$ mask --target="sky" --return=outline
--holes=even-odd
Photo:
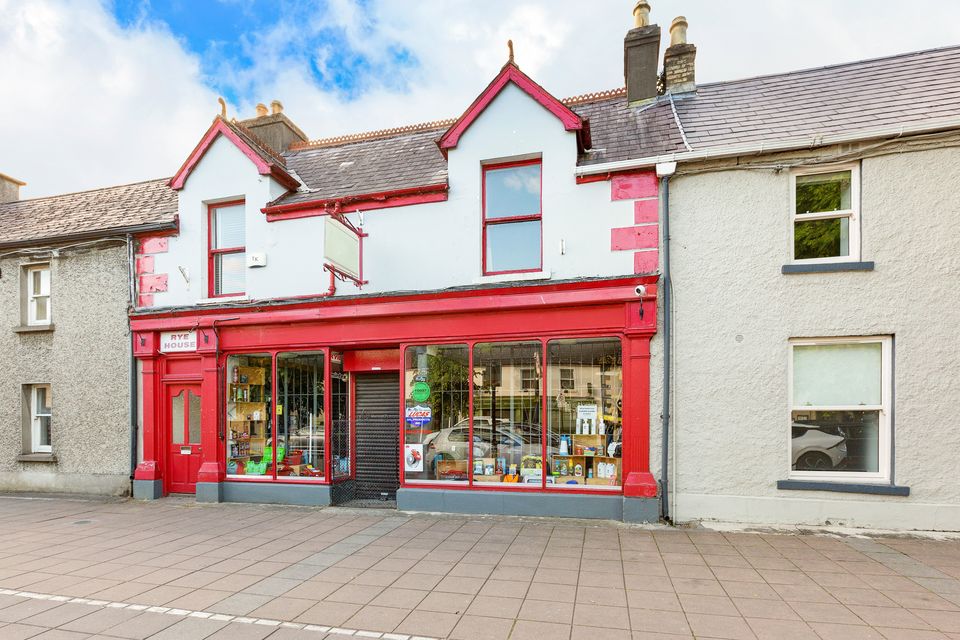
[[[0,172],[28,182],[20,197],[31,198],[173,175],[219,111],[217,96],[227,99],[229,117],[252,118],[256,103],[280,99],[287,115],[313,139],[458,116],[495,75],[507,58],[506,40],[513,38],[518,66],[558,98],[623,86],[623,37],[632,24],[630,0],[0,0],[0,168]],[[960,44],[960,3],[918,0],[906,4],[892,0],[652,0],[652,20],[664,27],[663,47],[670,41],[666,29],[675,15],[687,16],[689,41],[697,45],[697,82],[707,83]]]

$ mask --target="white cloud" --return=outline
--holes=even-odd
[[[459,115],[507,59],[506,39],[514,39],[517,64],[558,97],[623,86],[622,45],[634,0],[417,0],[378,0],[365,13],[351,0],[331,0],[304,23],[285,22],[244,36],[244,46],[256,62],[253,68],[234,69],[226,60],[213,75],[243,98],[230,115],[250,116],[257,101],[283,100],[288,114],[313,138],[369,130]],[[93,0],[0,0],[0,88],[0,171],[28,181],[25,198],[170,175],[177,169],[217,112],[216,94],[201,72],[199,58],[161,24],[143,21],[125,29],[118,26],[105,6]],[[916,0],[908,7],[896,2],[818,0],[720,3],[715,0],[653,0],[653,19],[664,27],[663,46],[670,40],[665,27],[681,12],[690,20],[689,37],[698,47],[698,81],[708,82],[853,60],[960,42],[960,7],[934,0]],[[289,44],[333,25],[341,27],[348,46],[387,72],[383,82],[373,79],[357,102],[318,88],[310,65],[323,69],[336,51],[318,46],[303,55]],[[410,50],[420,65],[404,67],[391,64],[397,43]]]

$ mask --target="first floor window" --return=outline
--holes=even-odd
[[[25,273],[27,314],[27,324],[33,326],[50,324],[51,320],[50,293],[50,267],[47,263],[43,265],[35,265],[27,267]]]
[[[210,297],[240,295],[245,292],[245,203],[241,201],[209,205],[209,242],[208,263],[209,293]]]
[[[505,164],[483,166],[483,242],[484,246],[483,267],[484,274],[490,274],[537,271],[541,269],[542,260],[541,239],[542,226],[541,203],[541,164],[539,159]]]
[[[818,262],[860,260],[860,239],[858,169],[855,165],[838,170],[797,173],[791,176],[792,185],[793,261]]]
[[[892,391],[891,373],[892,337],[877,337],[795,340],[790,343],[792,372],[790,421],[791,477],[812,477],[887,481],[890,477],[890,410]]]
[[[50,385],[38,384],[31,387],[30,395],[31,415],[31,451],[37,453],[47,453],[52,452],[51,424],[52,420],[52,401]]]

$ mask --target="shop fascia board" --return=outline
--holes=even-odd
[[[757,155],[814,148],[881,138],[899,138],[905,136],[942,131],[960,128],[960,115],[914,123],[896,124],[835,134],[811,135],[793,138],[776,140],[764,140],[753,142],[713,147],[707,149],[665,154],[611,162],[578,166],[575,171],[577,177],[601,175],[654,167],[658,164],[669,162],[687,163],[747,155]]]
[[[216,322],[218,327],[283,323],[368,319],[409,315],[462,314],[552,307],[569,307],[638,302],[636,286],[641,283],[647,288],[642,300],[646,303],[656,302],[658,276],[638,276],[611,281],[570,283],[565,287],[554,288],[549,286],[500,289],[477,289],[451,293],[438,293],[400,298],[378,297],[370,299],[354,298],[348,300],[281,304],[266,306],[262,303],[250,306],[213,309],[191,309],[131,316],[131,326],[134,331],[158,331],[180,329],[186,326],[209,328]]]

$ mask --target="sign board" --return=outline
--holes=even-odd
[[[185,332],[161,332],[160,339],[159,351],[163,353],[190,352],[197,351],[197,335],[196,331],[189,331]]]
[[[405,472],[423,472],[423,444],[404,444],[404,466]]]
[[[597,434],[597,423],[599,412],[599,407],[595,404],[582,404],[577,406],[577,433],[588,434]]]
[[[325,216],[324,243],[324,260],[345,273],[356,279],[360,279],[360,237],[350,228],[332,216]]]

